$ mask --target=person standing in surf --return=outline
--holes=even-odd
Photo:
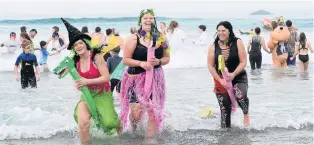
[[[307,41],[306,36],[304,32],[301,32],[298,40],[295,45],[295,52],[293,56],[288,59],[293,60],[295,60],[295,56],[298,55],[299,61],[300,59],[299,64],[300,72],[307,72],[308,67],[309,63],[309,50],[312,54],[314,52],[310,43],[310,42]]]
[[[110,51],[111,58],[110,56],[107,61],[107,66],[110,74],[110,78],[111,92],[115,91],[114,90],[114,88],[116,88],[116,92],[120,93],[120,88],[122,76],[125,66],[122,61],[122,57],[119,56],[120,48],[116,49],[114,49]]]
[[[75,86],[78,90],[82,90],[82,86],[87,86],[90,92],[95,103],[98,117],[98,122],[101,122],[99,127],[105,130],[111,130],[116,128],[118,134],[122,133],[121,132],[120,121],[114,107],[112,96],[109,85],[109,73],[99,48],[92,48],[90,45],[91,37],[88,35],[82,33],[76,28],[63,19],[62,20],[68,31],[69,35],[69,41],[68,50],[73,50],[75,54],[73,59],[74,61],[75,67],[82,79],[75,81]],[[79,127],[78,132],[81,144],[86,145],[90,145],[90,124],[91,114],[86,102],[82,95],[74,111],[74,120],[78,123]]]
[[[169,42],[169,44],[171,48],[171,54],[175,54],[176,53],[184,48],[184,42],[186,38],[186,34],[179,28],[179,23],[176,21],[171,21],[168,28],[167,37],[166,37]]]
[[[251,67],[251,70],[260,69],[262,64],[262,57],[261,46],[264,50],[264,51],[270,54],[271,52],[266,48],[266,44],[264,38],[260,36],[260,33],[261,31],[259,27],[256,27],[255,30],[254,29],[256,35],[251,37],[248,44],[247,49],[247,51],[249,55],[249,59]]]
[[[249,100],[247,96],[248,86],[248,81],[247,74],[245,69],[247,62],[247,58],[245,50],[243,43],[239,38],[235,37],[231,23],[227,21],[223,21],[218,24],[216,28],[218,33],[216,38],[214,42],[210,47],[208,53],[208,59],[207,61],[209,70],[214,79],[214,94],[215,92],[220,107],[221,113],[221,128],[231,128],[231,113],[232,109],[231,105],[231,101],[227,91],[227,86],[224,79],[229,79],[232,83],[234,90],[236,99],[243,112],[244,116],[243,125],[247,127],[250,123],[249,118]],[[222,55],[226,63],[229,73],[229,78],[223,78],[221,73],[218,69],[218,55]]]
[[[156,136],[158,131],[162,131],[164,119],[164,105],[166,97],[165,91],[165,83],[164,72],[162,66],[168,64],[170,60],[170,54],[169,56],[170,47],[166,46],[167,43],[158,30],[156,24],[155,14],[152,9],[146,9],[141,11],[138,21],[138,25],[140,26],[139,33],[141,35],[133,34],[126,40],[123,57],[123,63],[129,68],[124,72],[121,84],[121,90],[120,94],[121,108],[120,116],[124,129],[127,125],[129,120],[133,130],[136,130],[138,124],[143,114],[147,111],[149,119],[147,123],[146,138],[144,142],[156,142]],[[147,94],[144,88],[146,72],[151,70],[153,68],[153,77],[151,90]],[[153,42],[155,45],[155,59],[151,60],[147,60],[148,49],[152,48]],[[156,38],[155,35],[159,35],[157,42],[153,41],[152,37]]]
[[[296,43],[298,40],[297,41],[298,34],[296,30],[292,28],[292,21],[288,20],[286,22],[286,26],[287,26],[290,33],[290,38],[287,43],[288,43],[287,48],[288,54],[287,61],[287,65],[290,66],[295,66],[296,62],[296,60],[294,56],[293,58],[295,59],[291,60],[290,58],[295,54],[295,47]]]
[[[40,75],[40,71],[38,65],[37,59],[35,55],[31,53],[31,45],[32,45],[31,41],[27,40],[23,40],[21,46],[23,50],[23,53],[19,55],[15,63],[14,71],[15,75],[15,78],[18,82],[19,78],[21,81],[21,85],[22,89],[24,89],[28,87],[30,84],[31,88],[37,88],[37,81],[39,81]],[[21,63],[21,69],[20,73],[21,77],[19,77],[18,72],[18,68]],[[36,67],[36,73],[35,75],[34,66]]]
[[[21,43],[17,40],[16,39],[16,34],[15,32],[11,32],[10,35],[10,40],[3,42],[0,46],[3,47],[3,46],[7,47],[8,50],[7,51],[8,54],[15,54],[16,52],[16,50],[18,50],[20,46]]]

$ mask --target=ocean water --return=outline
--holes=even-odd
[[[198,25],[203,24],[207,26],[207,32],[210,44],[214,39],[210,38],[215,34],[215,27],[221,19],[186,19],[176,19],[179,23],[182,30],[186,32],[188,38],[180,50],[172,55],[170,64],[165,67],[167,93],[166,108],[170,115],[166,120],[166,128],[159,138],[159,144],[176,145],[185,145],[194,144],[204,145],[213,144],[233,144],[254,145],[289,144],[294,145],[313,144],[313,53],[310,57],[310,64],[309,73],[299,73],[297,67],[274,71],[271,65],[271,55],[263,53],[263,69],[259,72],[255,71],[251,72],[249,62],[246,67],[248,71],[251,126],[243,129],[242,122],[243,116],[240,109],[232,115],[232,127],[230,131],[220,130],[219,105],[213,92],[213,80],[206,66],[208,46],[200,46],[194,45],[190,42],[198,36]],[[74,88],[74,84],[70,77],[60,80],[53,74],[49,72],[41,74],[41,79],[38,83],[38,89],[20,90],[20,82],[15,81],[13,73],[13,67],[17,56],[1,55],[0,60],[0,100],[1,104],[0,111],[0,145],[15,144],[29,145],[38,144],[64,145],[69,144],[78,144],[77,126],[73,118],[73,110],[79,98],[80,93]],[[58,25],[62,34],[67,36],[67,32],[60,19],[42,19],[40,20],[8,20],[0,21],[0,40],[7,40],[10,32],[15,31],[19,35],[19,29],[23,24],[29,29],[36,28],[38,32],[37,41],[47,40],[51,33],[51,27]],[[129,36],[129,27],[136,26],[137,18],[125,18],[96,18],[68,19],[70,23],[80,29],[83,26],[88,26],[91,32],[97,25],[103,29],[115,27],[123,37]],[[94,144],[126,144],[135,145],[140,144],[144,137],[144,131],[140,130],[133,134],[127,132],[119,137],[115,136],[109,137],[97,131],[92,132]],[[234,25],[235,34],[247,44],[249,36],[239,34],[238,29],[247,30],[257,26],[262,27],[261,18],[249,17],[248,18],[228,20]],[[313,19],[292,19],[293,23],[299,28],[299,32],[305,32],[309,41],[313,44]],[[198,118],[198,112],[205,107],[214,107],[214,116],[207,119]],[[269,34],[268,30],[262,30],[262,35],[268,41]],[[157,22],[164,21],[168,23],[173,19],[169,18],[158,18]],[[116,110],[119,111],[119,99],[115,93]],[[57,57],[48,61],[56,63],[63,57]],[[141,128],[146,128],[144,123]]]
[[[162,22],[169,24],[171,20],[177,20],[181,29],[186,33],[187,37],[184,43],[181,47],[172,57],[171,64],[166,68],[183,68],[206,67],[207,52],[209,44],[213,42],[213,38],[216,31],[216,26],[222,19],[218,19],[180,18],[175,18],[157,17],[157,23]],[[57,25],[60,29],[60,33],[67,38],[67,32],[65,27],[60,18],[51,18],[47,19],[16,20],[0,20],[0,42],[8,40],[10,32],[16,32],[19,37],[20,26],[26,26],[28,31],[34,28],[39,32],[35,38],[38,43],[43,40],[47,41],[52,32],[52,27]],[[71,24],[80,29],[84,26],[88,26],[90,32],[94,32],[94,28],[98,26],[101,27],[103,33],[108,28],[116,28],[123,39],[130,35],[130,28],[133,26],[137,26],[137,18],[133,17],[119,17],[117,18],[79,18],[81,19],[66,18]],[[241,35],[238,30],[245,31],[257,27],[263,28],[261,21],[264,16],[248,16],[247,18],[237,19],[224,19],[230,21],[233,25],[235,35],[243,40],[244,44],[247,45],[250,37],[249,35]],[[307,36],[307,40],[313,45],[313,18],[303,19],[291,18],[293,24],[299,28],[298,32],[305,32]],[[203,46],[193,45],[191,41],[199,36],[198,26],[202,24],[207,26],[206,32],[208,35],[208,46]],[[12,65],[15,62],[17,55],[14,56],[0,55],[0,62],[4,65],[0,65],[0,71],[12,71],[13,69]],[[55,66],[65,55],[48,57],[48,68],[53,69]],[[268,64],[272,64],[271,55],[267,54],[263,51],[264,58],[263,63]],[[261,35],[268,43],[269,37],[269,31],[265,29],[262,29]],[[0,52],[5,52],[5,47],[0,48]],[[48,51],[51,46],[52,45],[48,45]],[[184,59],[192,57],[194,59]],[[310,57],[310,61],[314,62]],[[272,16],[267,18],[273,18]]]
[[[201,145],[214,144],[242,144],[246,145],[255,144],[285,144],[297,144],[308,145],[313,144],[313,73],[299,73],[297,69],[293,68],[282,71],[274,71],[270,65],[263,65],[263,69],[260,72],[248,70],[249,86],[248,96],[250,100],[250,108],[251,126],[244,128],[242,124],[243,116],[242,112],[240,108],[232,115],[232,129],[229,131],[222,130],[220,126],[219,107],[215,96],[213,92],[213,80],[207,68],[195,68],[165,69],[166,76],[167,98],[165,107],[169,114],[165,121],[166,127],[165,131],[159,136],[159,144],[177,145],[185,144],[187,145],[196,143]],[[73,82],[69,76],[62,80],[57,79],[57,76],[51,73],[44,73],[38,85],[38,89],[20,90],[20,83],[13,80],[13,74],[8,72],[1,72],[0,77],[1,96],[0,99],[3,103],[0,109],[0,144],[24,144],[28,145],[35,144],[78,144],[77,131],[77,126],[73,118],[73,110],[79,98],[79,92],[75,90]],[[138,144],[143,140],[145,124],[142,123],[139,131],[134,134],[127,132],[119,137],[115,136],[109,137],[97,131],[93,131],[92,136],[95,144]],[[206,107],[212,107],[214,112],[212,117],[204,119],[198,117],[199,111]],[[119,98],[114,94],[115,102],[117,111],[119,111]],[[310,72],[314,70],[310,67]]]

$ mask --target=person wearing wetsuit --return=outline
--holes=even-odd
[[[120,90],[120,87],[123,71],[125,67],[125,66],[122,62],[122,57],[119,56],[120,49],[115,49],[111,51],[110,50],[111,57],[108,58],[107,62],[107,66],[110,74],[110,78],[111,92],[113,92],[115,87],[116,87],[116,90],[119,94]]]
[[[265,40],[260,35],[261,30],[259,29],[261,28],[257,27],[255,29],[255,33],[256,35],[252,37],[249,41],[247,49],[248,51],[250,64],[251,66],[251,70],[260,69],[262,64],[262,55],[261,48],[262,46],[265,51],[270,54],[270,52],[271,51],[267,50]]]
[[[298,57],[300,61],[299,63],[300,71],[302,72],[306,72],[308,68],[309,60],[309,54],[308,50],[310,50],[312,54],[314,52],[310,43],[306,41],[306,36],[304,32],[300,33],[300,34],[298,42],[296,42],[295,51],[294,55],[289,59],[292,60],[294,59],[296,55],[299,55],[299,57]]]
[[[141,117],[147,110],[148,118],[145,142],[156,142],[156,135],[163,129],[164,115],[164,105],[166,96],[165,91],[165,81],[164,72],[162,66],[168,64],[170,60],[169,50],[170,48],[165,44],[168,44],[165,39],[158,30],[156,26],[155,14],[152,9],[146,9],[141,12],[139,19],[140,30],[139,31],[140,37],[136,34],[131,35],[125,45],[124,51],[123,62],[129,68],[124,72],[121,84],[121,90],[120,94],[121,108],[120,117],[123,125],[127,126],[129,120],[134,131],[137,127],[137,123],[141,120]],[[145,90],[146,72],[152,70],[153,68],[153,73],[151,87],[149,90]],[[155,44],[155,59],[151,60],[147,60],[147,50],[154,46]],[[156,35],[160,35],[155,42]]]
[[[35,55],[31,53],[31,42],[28,40],[23,40],[22,45],[21,45],[23,49],[23,53],[19,55],[15,63],[14,71],[15,73],[15,77],[17,81],[19,80],[18,71],[19,64],[21,63],[21,69],[20,73],[21,77],[21,85],[22,89],[24,89],[28,87],[29,85],[33,88],[37,88],[37,84],[36,80],[39,80],[40,76],[40,73],[38,65],[36,56]],[[36,74],[35,76],[34,65],[36,68]]]
[[[231,113],[232,109],[231,102],[230,98],[226,89],[227,87],[223,79],[228,79],[232,81],[232,84],[234,88],[235,97],[238,104],[241,108],[245,117],[243,122],[244,126],[248,126],[250,122],[249,119],[249,100],[247,96],[248,88],[248,81],[247,74],[245,68],[247,60],[246,54],[244,46],[242,42],[239,38],[235,37],[232,26],[229,21],[222,21],[216,26],[218,34],[213,44],[210,46],[208,54],[208,66],[211,74],[214,78],[214,85],[215,83],[214,92],[216,95],[220,107],[221,113],[221,128],[231,128]],[[229,78],[223,78],[221,73],[218,69],[218,56],[221,55],[224,57],[226,66],[229,72]]]

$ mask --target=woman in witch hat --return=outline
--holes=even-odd
[[[78,72],[82,78],[75,82],[75,87],[80,91],[82,86],[87,86],[91,94],[96,105],[98,117],[97,121],[101,124],[100,128],[103,129],[106,133],[111,132],[116,129],[120,134],[120,121],[114,107],[112,96],[110,89],[109,82],[109,73],[104,60],[98,48],[91,49],[90,45],[91,37],[87,35],[82,33],[76,28],[63,19],[61,18],[67,29],[69,34],[69,44],[67,49],[74,51],[75,55],[73,59]],[[77,105],[74,112],[74,117],[79,126],[79,136],[82,144],[90,144],[89,134],[91,114],[83,97],[81,96],[80,100]]]

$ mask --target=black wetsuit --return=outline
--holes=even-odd
[[[36,88],[37,86],[36,78],[34,70],[34,64],[37,68],[38,65],[37,60],[35,55],[30,53],[29,54],[23,53],[18,56],[15,65],[18,66],[20,62],[21,64],[21,72],[20,70],[21,78],[21,83],[22,89],[28,88],[29,83],[32,88]]]
[[[255,70],[256,68],[259,69],[261,68],[262,60],[261,45],[260,40],[261,42],[261,37],[259,36],[253,36],[252,39],[251,48],[249,52],[249,59],[251,67],[251,70]]]
[[[141,44],[139,40],[139,36],[137,36],[137,42],[136,47],[132,56],[132,60],[133,59],[141,61],[147,61],[147,47]],[[139,74],[146,71],[142,68],[138,66],[139,67],[129,67],[127,71],[128,71],[128,74],[134,75]],[[138,101],[136,97],[136,95],[131,87],[130,91],[129,89],[130,99],[130,103],[138,103]],[[164,48],[160,47],[155,50],[155,56],[157,59],[161,59],[163,56],[163,49]],[[158,68],[161,66],[159,65],[155,66],[154,65],[154,69]]]
[[[244,114],[248,114],[249,104],[249,100],[247,96],[248,86],[248,80],[246,72],[244,68],[238,75],[236,75],[232,81],[232,83],[235,89],[235,96],[238,104],[241,108]],[[232,112],[231,104],[232,106],[231,101],[229,96],[228,93],[220,93],[216,91],[216,96],[220,107],[221,113],[221,127],[224,128],[230,128],[231,126],[231,110]],[[236,69],[240,62],[238,54],[237,40],[235,40],[231,45],[229,49],[229,56],[225,63],[227,68],[230,73],[234,71]],[[218,44],[215,44],[215,66],[216,70],[219,75],[222,75],[220,71],[218,69],[218,56],[221,55],[222,50]],[[237,96],[239,94],[243,95],[242,96],[241,100],[240,98],[239,100]]]

